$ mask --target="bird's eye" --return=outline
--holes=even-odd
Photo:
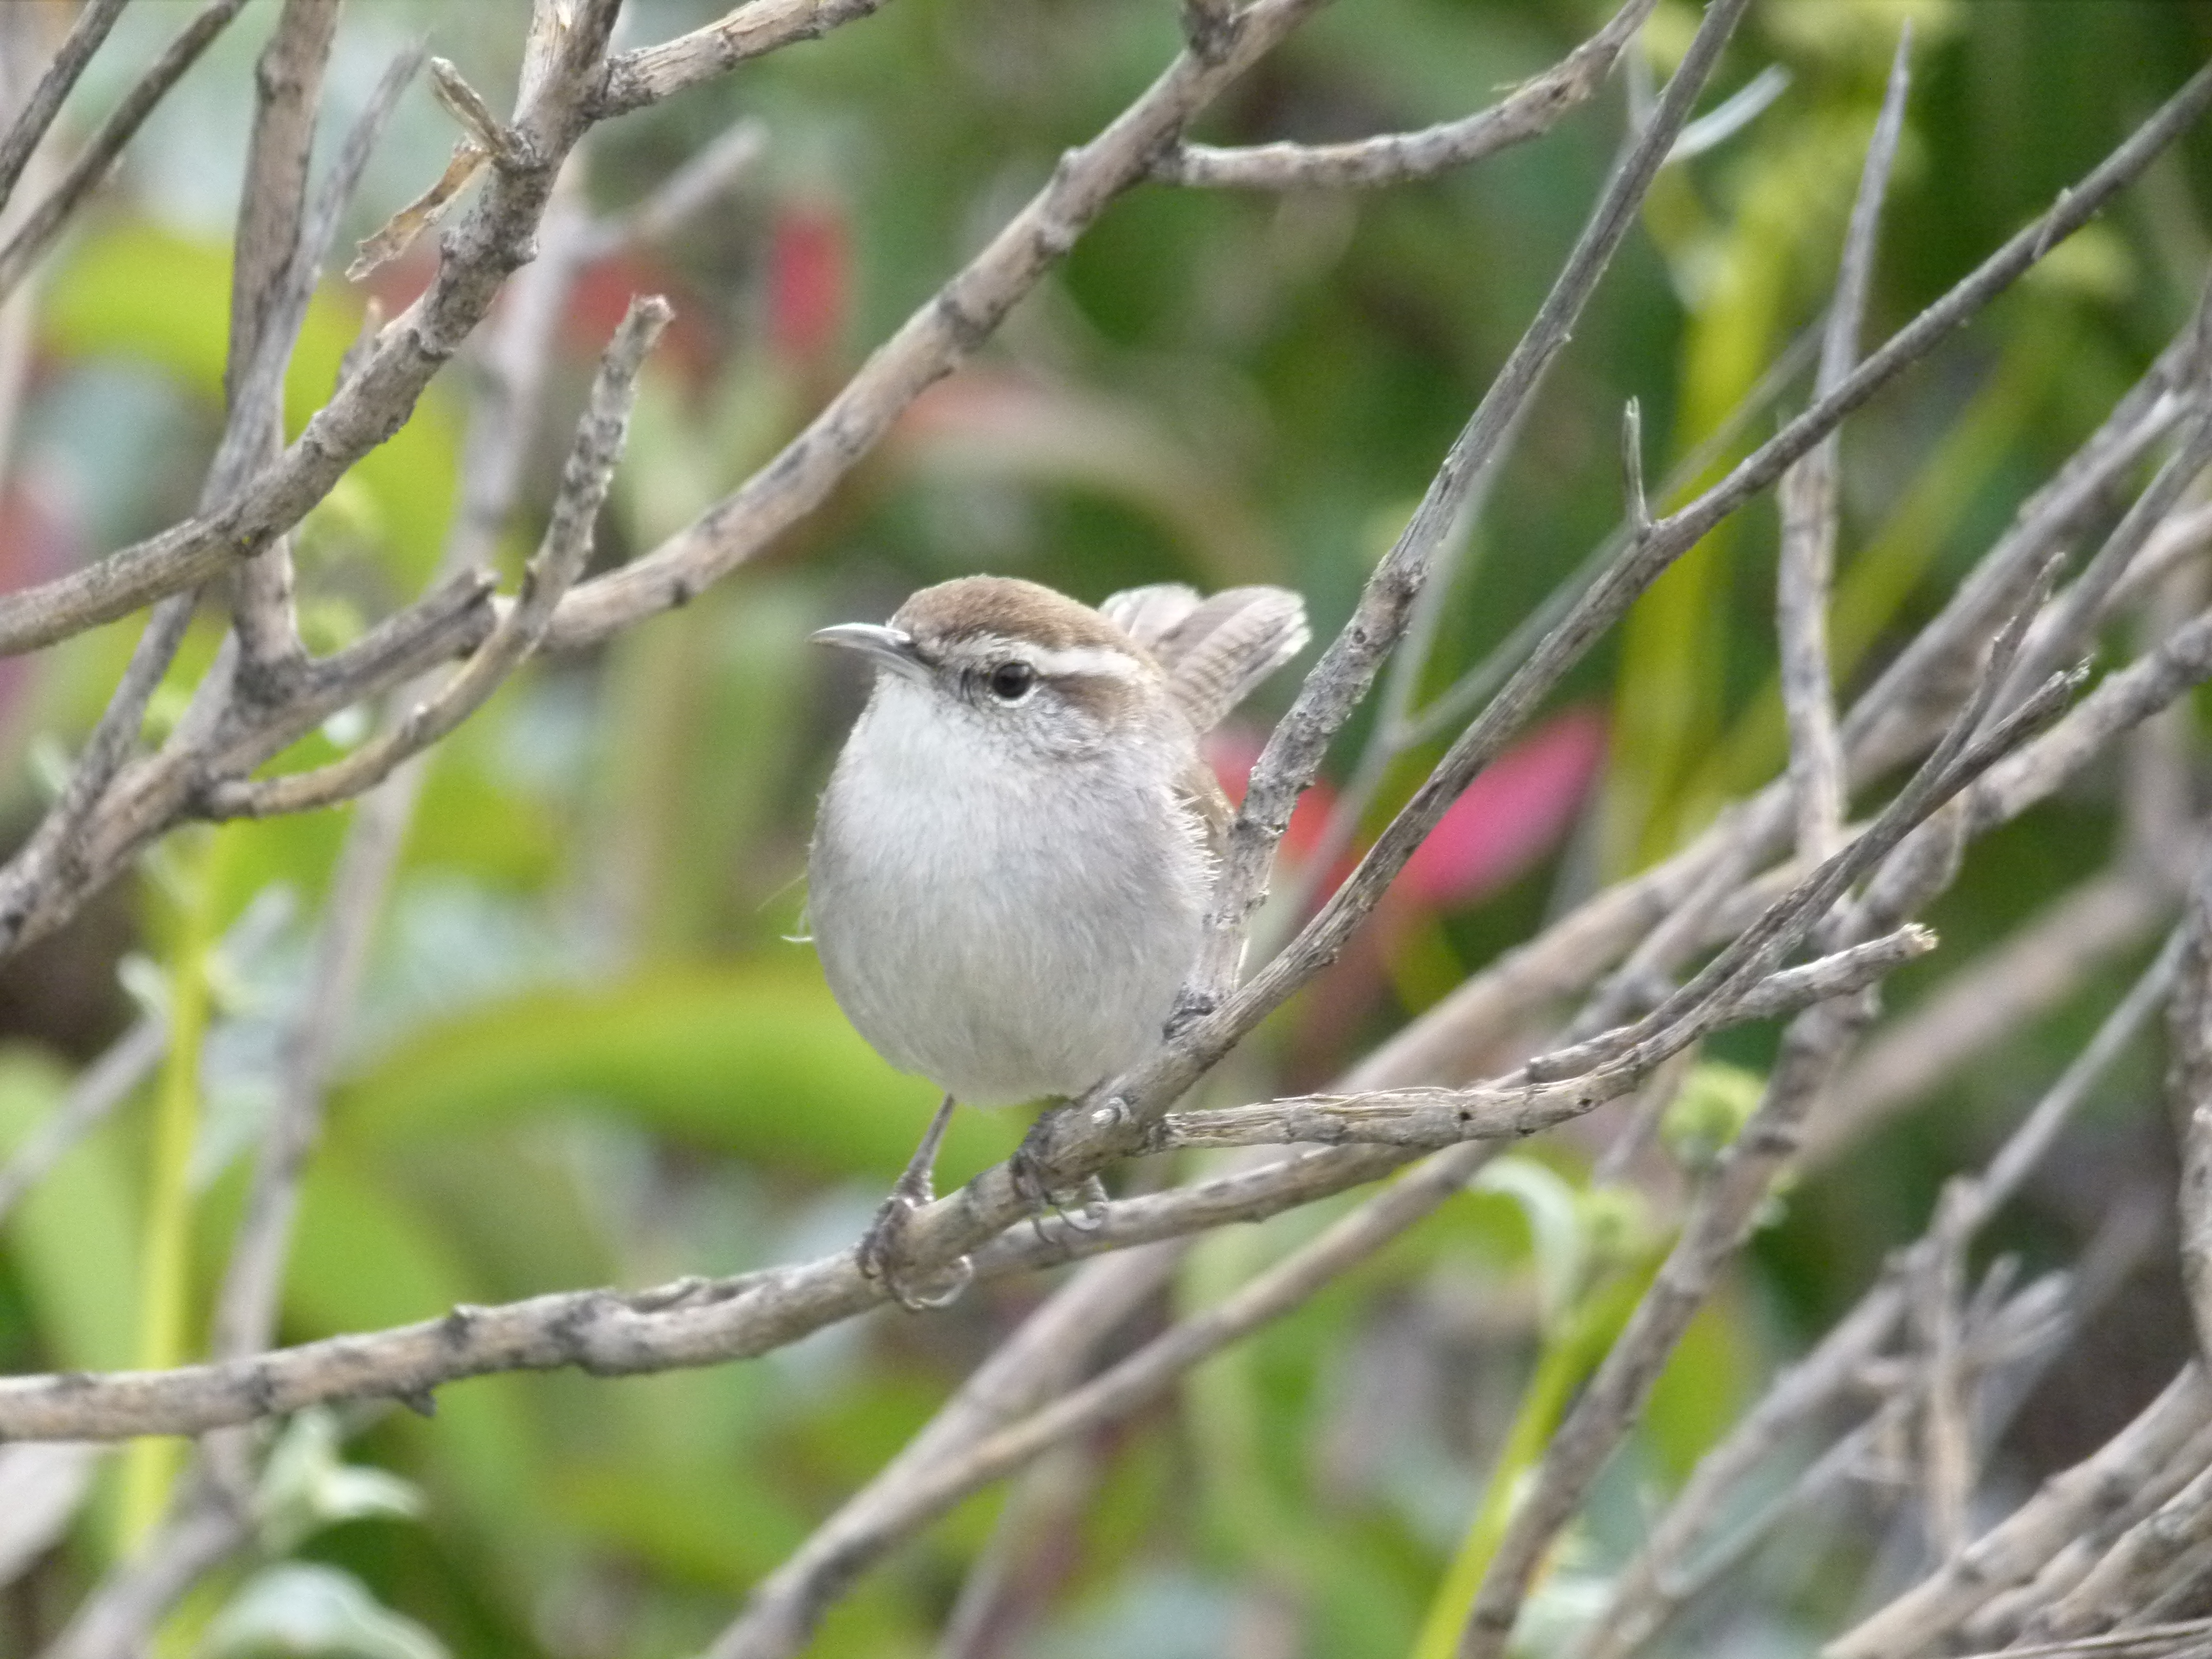
[[[991,671],[988,678],[988,688],[994,696],[1006,702],[1019,702],[1032,689],[1036,678],[1035,671],[1026,664],[1016,660],[1000,664]]]

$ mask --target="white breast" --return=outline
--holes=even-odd
[[[894,1066],[924,1075],[964,1103],[994,1106],[1077,1095],[1134,1061],[1158,1039],[1197,948],[1211,871],[1160,754],[1146,775],[1143,756],[1125,752],[1049,761],[992,744],[981,727],[946,718],[927,689],[885,676],[848,741],[824,796],[810,862],[809,910],[815,942],[834,994],[857,1029]]]

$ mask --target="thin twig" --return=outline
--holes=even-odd
[[[275,194],[248,194],[241,203],[237,283],[259,282],[250,293],[234,287],[234,322],[258,332],[234,335],[226,376],[229,401],[224,433],[200,492],[203,508],[234,495],[274,444],[280,422],[283,374],[337,218],[420,53],[393,64],[356,126],[312,214],[295,229],[286,227]],[[181,645],[195,610],[192,596],[180,593],[158,605],[134,651],[130,665],[74,769],[62,796],[27,842],[0,872],[0,951],[18,944],[53,890],[88,885],[84,833],[137,744],[147,708]],[[241,629],[260,641],[264,674],[298,647],[290,621],[289,562],[267,568],[240,606],[265,625]],[[288,8],[270,52],[289,60],[313,52],[315,33],[335,18],[321,0]],[[267,143],[306,142],[309,108],[296,119],[270,118],[257,131]],[[248,172],[275,173],[276,165],[256,163]],[[283,613],[271,618],[262,607],[274,604]],[[295,60],[288,73],[304,72]]]
[[[1893,1260],[1889,1269],[1804,1358],[1783,1373],[1717,1447],[1703,1457],[1680,1496],[1656,1524],[1642,1553],[1619,1576],[1612,1602],[1594,1627],[1577,1659],[1621,1659],[1647,1641],[1678,1601],[1668,1589],[1699,1537],[1748,1474],[1849,1389],[1907,1313],[1911,1291],[1943,1243],[1932,1232]],[[2104,1073],[2143,1030],[2173,982],[2180,955],[2179,934],[1990,1159],[1979,1178],[1954,1185],[1942,1224],[1949,1230],[1948,1248],[1957,1249],[1992,1220],[2053,1146],[2060,1130]]]
[[[1554,633],[1466,731],[1341,886],[1295,941],[1215,1012],[1193,1020],[1154,1058],[1110,1085],[1113,1095],[1132,1103],[1171,1098],[1337,952],[1392,878],[1477,772],[1493,757],[1565,672],[1670,562],[1802,455],[1890,378],[1929,349],[2036,261],[2048,238],[2069,232],[2212,103],[2212,67],[2208,67],[2052,208],[1866,359],[1829,398],[1819,401],[1696,501],[1660,522],[1589,590]],[[1317,729],[1294,728],[1295,704],[1261,760],[1237,822],[1264,811],[1268,829],[1285,824],[1296,789],[1283,796],[1281,785],[1309,779],[1318,759]],[[1256,868],[1240,864],[1232,832],[1223,913],[1249,901],[1262,884]],[[1307,684],[1328,687],[1330,705],[1353,688],[1334,678],[1364,653],[1340,659],[1326,653]],[[1374,629],[1395,606],[1382,605],[1384,617],[1357,616],[1348,628]],[[1053,1146],[1042,1160],[1054,1170],[1059,1153]],[[1315,725],[1334,731],[1323,709]]]
[[[424,387],[485,315],[508,272],[527,259],[536,227],[562,161],[586,129],[586,88],[617,9],[617,0],[577,0],[561,48],[562,70],[538,88],[513,123],[530,143],[531,166],[501,169],[449,237],[436,275],[425,294],[384,330],[369,357],[272,465],[262,469],[249,489],[222,505],[64,577],[0,598],[0,652],[28,650],[126,613],[169,592],[187,590],[253,554],[297,524],[361,455],[396,430]]]
[[[1162,183],[1194,186],[1290,190],[1380,186],[1425,179],[1540,136],[1594,94],[1656,1],[1627,0],[1612,19],[1556,65],[1522,83],[1499,102],[1474,114],[1415,131],[1389,133],[1348,143],[1317,146],[1285,143],[1230,149],[1179,143],[1164,153],[1151,168],[1150,177]]]
[[[151,1074],[166,1047],[166,1031],[159,1020],[147,1017],[137,1021],[75,1079],[55,1108],[0,1165],[0,1220],[4,1220],[24,1195],[35,1188],[70,1149],[102,1122]]]
[[[1628,1058],[1559,1081],[1513,1083],[1464,1090],[1423,1087],[1352,1095],[1319,1095],[1285,1098],[1255,1106],[1163,1115],[1146,1137],[1146,1151],[1200,1146],[1372,1144],[1431,1150],[1467,1140],[1522,1137],[1557,1125],[1635,1089],[1664,1060],[1680,1052],[1687,1042],[1670,1034],[1666,1041],[1642,1045]],[[1908,926],[1881,939],[1770,976],[1739,999],[1721,1018],[1726,1024],[1770,1018],[1862,989],[1936,946],[1936,937],[1925,928]],[[1528,1070],[1551,1069],[1539,1060]],[[1700,1035],[1719,1027],[1699,1024]]]
[[[1875,1012],[1869,992],[1815,1005],[1790,1024],[1759,1104],[1693,1201],[1661,1270],[1548,1445],[1529,1492],[1516,1508],[1492,1556],[1461,1637],[1462,1659],[1492,1659],[1504,1650],[1544,1555],[1638,1414],[1676,1342],[1711,1291],[1721,1270],[1747,1240],[1777,1175],[1796,1151],[1804,1117]],[[1854,851],[1863,851],[1862,869],[1881,860],[1864,898],[1823,931],[1826,944],[1849,945],[1874,929],[1895,927],[1925,905],[1954,874],[1964,814],[1954,810],[1919,834],[1906,834],[1955,792],[1947,782],[2015,723],[2001,720],[1978,742],[1974,738],[2019,651],[2035,608],[2032,598],[1991,646],[1978,688],[1918,773],[1869,830],[1808,879],[1808,911],[1799,917],[1808,928],[1844,890],[1832,878]],[[1763,921],[1668,1000],[1688,1002],[1704,981],[1716,1000],[1759,953],[1744,951],[1746,967],[1722,971],[1721,965],[1772,923]]]
[[[755,1588],[715,1650],[727,1659],[741,1654],[754,1659],[795,1651],[883,1540],[902,1533],[914,1490],[932,1472],[1070,1388],[1093,1351],[1129,1313],[1166,1285],[1182,1252],[1171,1244],[1120,1255],[1086,1271],[1077,1293],[1056,1295],[994,1351],[923,1429],[870,1482],[812,1532],[803,1546]]]
[[[870,15],[886,0],[750,0],[716,21],[661,44],[619,54],[607,64],[592,113],[596,119],[623,113],[665,99],[686,88],[729,71],[739,64],[798,42],[817,39],[843,24]]]
[[[52,125],[67,95],[107,36],[129,0],[89,0],[79,10],[60,47],[0,140],[0,210],[5,209],[40,142]]]
[[[2047,1480],[2037,1494],[1938,1571],[1827,1645],[1822,1659],[1902,1659],[1925,1651],[1997,1592],[2028,1579],[2085,1525],[2110,1509],[2116,1494],[2124,1498],[2170,1465],[2179,1449],[2212,1416],[2212,1395],[2199,1366],[2185,1366],[2154,1402],[2089,1458]]]
[[[1826,621],[1837,539],[1838,436],[1832,432],[1784,475],[1780,489],[1783,523],[1777,607],[1783,700],[1790,739],[1790,772],[1796,802],[1799,855],[1815,863],[1832,852],[1846,811],[1845,770],[1826,648]],[[1853,366],[1872,275],[1881,210],[1902,131],[1909,76],[1910,21],[1900,32],[1885,98],[1863,165],[1824,334],[1814,397],[1832,393]]]
[[[229,498],[281,453],[285,374],[338,222],[401,96],[421,66],[425,51],[419,42],[396,53],[345,139],[313,204],[305,203],[305,151],[301,150],[297,182],[303,196],[280,222],[264,223],[255,207],[270,198],[249,196],[241,215],[233,308],[234,325],[247,322],[252,332],[234,335],[226,383],[232,416],[211,473],[204,508]],[[239,647],[234,684],[239,694],[252,700],[281,701],[295,687],[306,659],[294,611],[289,539],[279,535],[236,572],[233,611]],[[307,142],[315,112],[312,99],[289,120],[271,119],[265,127],[270,143]],[[252,291],[236,287],[254,274],[243,258],[249,242],[281,241],[281,250],[256,251],[254,268],[267,265]],[[333,25],[336,9],[325,0],[315,0],[286,12],[285,22],[327,12]],[[282,27],[270,52],[287,44]]]
[[[639,204],[615,221],[595,227],[586,241],[588,255],[596,258],[620,246],[652,246],[668,240],[707,209],[714,206],[757,165],[766,149],[768,127],[757,118],[746,118],[736,121],[687,160]]]
[[[1808,1125],[1803,1159],[1808,1168],[1820,1166],[1972,1060],[1992,1050],[2071,996],[2102,965],[2148,938],[2172,906],[2166,894],[2138,874],[2106,872],[2093,877],[2062,896],[1979,957],[1970,959],[1869,1043],[1828,1093]]]
[[[2181,1132],[2183,1165],[2179,1191],[2181,1264],[2200,1353],[2212,1353],[2212,859],[2207,859],[2190,893],[2181,932],[2180,965],[2168,1022],[2169,1066],[2166,1085],[2170,1105]]]
[[[595,522],[621,451],[643,360],[673,313],[665,300],[653,296],[635,300],[601,360],[588,410],[580,422],[544,536],[525,574],[520,592],[492,633],[441,688],[412,709],[404,719],[339,761],[308,772],[217,786],[205,798],[209,815],[224,817],[295,811],[352,799],[448,733],[477,708],[543,643],[554,608],[590,558]]]
[[[145,1431],[193,1432],[339,1397],[414,1395],[452,1380],[500,1370],[575,1365],[598,1373],[652,1370],[750,1357],[880,1304],[881,1290],[857,1271],[850,1251],[718,1285],[622,1296],[605,1290],[568,1292],[497,1307],[459,1310],[445,1319],[281,1350],[243,1365],[193,1367],[142,1376],[0,1379],[0,1433],[23,1437],[117,1437]],[[1194,1188],[1120,1201],[1098,1234],[1060,1243],[1036,1239],[1027,1227],[986,1249],[986,1242],[1022,1218],[1024,1206],[990,1173],[915,1218],[926,1261],[975,1250],[981,1278],[1236,1221],[1255,1219],[1373,1179],[1405,1161],[1395,1148],[1351,1147],[1302,1153]],[[2053,788],[2067,774],[2052,767],[2045,776]]]
[[[283,433],[282,361],[288,361],[294,328],[283,327],[283,290],[300,245],[308,174],[323,78],[338,17],[338,0],[288,0],[258,64],[256,117],[242,182],[233,254],[230,331],[225,369],[225,397],[232,417],[210,488],[226,496],[281,450]],[[272,684],[301,653],[294,616],[289,547],[282,538],[243,565],[233,577],[231,607],[239,643],[240,670],[252,680]],[[286,349],[275,377],[253,375],[264,342],[281,333]]]
[[[143,121],[242,8],[246,0],[210,0],[210,3],[188,23],[102,124],[55,185],[0,246],[0,298],[13,291],[92,191],[97,188]]]

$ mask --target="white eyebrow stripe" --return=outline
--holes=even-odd
[[[1037,649],[1030,655],[1037,672],[1048,677],[1100,676],[1126,680],[1133,678],[1139,671],[1138,663],[1127,653],[1106,647],[1087,647],[1055,649]]]

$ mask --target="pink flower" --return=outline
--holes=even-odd
[[[1586,707],[1564,711],[1520,740],[1479,775],[1408,860],[1395,885],[1402,896],[1426,908],[1443,909],[1464,907],[1504,887],[1539,860],[1566,831],[1596,775],[1605,749],[1606,721],[1595,709]]]

